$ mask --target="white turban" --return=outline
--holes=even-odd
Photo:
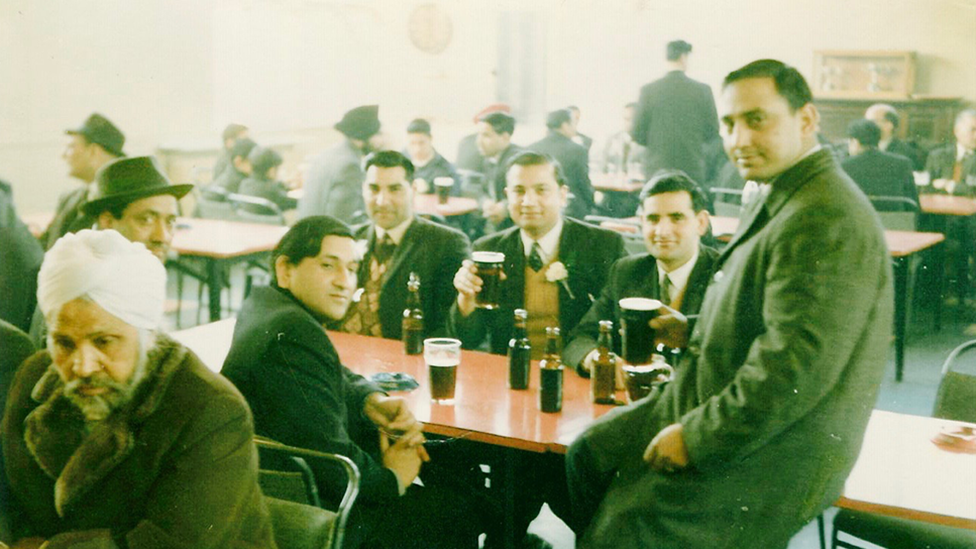
[[[83,296],[87,296],[112,315],[137,328],[156,329],[162,320],[165,296],[166,272],[158,258],[147,250],[143,244],[131,242],[114,230],[83,230],[77,233],[62,236],[45,255],[38,277],[37,299],[42,313],[46,319],[68,302]]]

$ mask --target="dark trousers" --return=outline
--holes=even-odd
[[[616,473],[614,470],[599,470],[587,440],[579,439],[568,448],[565,458],[565,463],[568,495],[571,511],[567,517],[562,517],[578,538],[582,536],[595,515],[599,506],[603,500]]]

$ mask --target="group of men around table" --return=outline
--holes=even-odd
[[[455,334],[467,347],[502,352],[512,333],[512,310],[528,309],[530,338],[537,354],[545,326],[558,326],[569,336],[564,358],[585,375],[592,360],[595,321],[616,318],[619,297],[654,297],[672,305],[652,322],[661,343],[679,350],[674,379],[635,403],[612,410],[586,429],[570,447],[565,460],[547,455],[520,472],[521,490],[541,495],[519,509],[519,535],[544,499],[575,530],[580,547],[785,547],[793,534],[837,498],[854,461],[880,384],[892,322],[891,270],[880,224],[868,201],[816,139],[818,116],[808,85],[794,68],[764,59],[730,73],[723,82],[720,117],[726,151],[743,178],[764,182],[727,247],[719,253],[699,243],[709,224],[700,189],[687,174],[666,171],[651,178],[640,197],[640,218],[648,254],[625,258],[620,235],[565,217],[570,185],[556,160],[533,150],[522,151],[497,168],[504,179],[495,195],[513,226],[475,241],[473,249],[505,252],[501,307],[491,312],[472,307],[482,282],[470,263],[465,235],[413,215],[413,164],[400,153],[380,150],[366,159],[359,193],[368,222],[355,230],[334,217],[313,215],[294,225],[272,252],[272,285],[254,289],[242,307],[222,376],[210,373],[191,352],[159,331],[165,290],[164,254],[181,189],[168,183],[150,159],[121,159],[99,173],[98,190],[107,202],[91,200],[85,210],[103,230],[64,236],[49,249],[37,280],[39,308],[48,326],[47,348],[23,362],[5,349],[3,372],[13,372],[0,437],[4,460],[1,539],[18,547],[178,547],[275,546],[266,507],[259,491],[253,434],[350,457],[362,471],[362,489],[348,532],[349,547],[475,547],[482,532],[489,547],[502,544],[496,494],[477,482],[478,459],[447,444],[426,444],[421,425],[403,402],[345,367],[325,329],[397,338],[407,272],[421,276],[426,335]],[[335,475],[319,469],[316,481],[327,499],[337,491]],[[493,140],[498,130],[488,122],[476,139]],[[139,204],[152,206],[128,223]],[[787,468],[789,479],[769,473]],[[359,132],[359,146],[372,136]]]

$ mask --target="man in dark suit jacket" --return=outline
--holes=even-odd
[[[718,251],[700,244],[700,239],[708,230],[707,200],[697,184],[680,172],[663,172],[648,181],[641,193],[638,213],[648,253],[622,258],[615,263],[603,291],[571,334],[563,351],[564,363],[576,368],[580,375],[589,376],[597,345],[600,320],[612,320],[616,328],[620,326],[619,300],[628,297],[640,297],[656,299],[690,317],[696,317],[709,282]],[[619,353],[621,346],[619,334],[615,329],[613,352]]]
[[[886,204],[880,201],[875,203],[875,208],[881,211],[918,211],[918,195],[914,181],[911,163],[908,159],[901,156],[880,151],[877,147],[881,132],[875,123],[866,119],[859,119],[851,123],[848,128],[849,145],[848,150],[850,156],[842,162],[842,168],[858,185],[864,193],[870,197],[900,197],[910,200],[913,204],[897,203]]]
[[[17,215],[14,205],[11,186],[4,181],[0,181],[0,319],[9,322],[21,330],[28,331],[36,303],[36,277],[42,261],[44,252],[41,246]]]
[[[588,158],[586,149],[571,140],[573,134],[570,111],[563,109],[549,113],[547,120],[548,136],[529,146],[529,150],[545,154],[553,158],[559,163],[572,195],[565,213],[566,216],[582,220],[595,209],[594,193],[589,176]]]
[[[976,109],[969,109],[961,112],[957,115],[954,126],[955,144],[932,151],[929,155],[925,170],[930,173],[931,184],[923,188],[921,192],[976,197]]]
[[[588,155],[592,146],[593,140],[592,138],[578,131],[578,127],[581,114],[580,108],[574,105],[571,105],[565,108],[570,112],[571,118],[571,139],[574,143],[578,144],[584,148]]]
[[[464,501],[432,487],[412,485],[427,458],[422,429],[402,398],[384,396],[379,387],[344,367],[323,326],[342,319],[355,291],[359,256],[350,228],[327,215],[303,219],[290,229],[272,253],[272,286],[256,288],[244,302],[222,373],[238,387],[253,411],[255,432],[283,443],[346,456],[356,463],[361,475],[360,491],[347,531],[347,547],[477,547],[478,523]],[[324,499],[336,503],[346,482],[341,472],[320,462],[309,461]],[[267,462],[264,467],[279,468],[279,462]]]
[[[68,165],[70,176],[81,181],[84,185],[80,188],[65,193],[59,197],[54,217],[48,227],[39,238],[46,251],[62,235],[93,227],[95,219],[83,213],[82,208],[87,201],[91,183],[94,181],[97,171],[103,166],[123,156],[124,135],[111,121],[96,112],[88,117],[80,128],[65,131],[72,138],[61,156]]]
[[[622,238],[619,234],[560,216],[569,189],[551,159],[529,150],[514,158],[509,170],[508,207],[516,226],[482,238],[474,243],[474,250],[505,253],[504,271],[507,278],[501,282],[500,308],[492,310],[475,309],[475,296],[480,290],[482,283],[472,262],[468,260],[453,279],[458,293],[457,302],[451,307],[450,328],[468,348],[477,348],[487,341],[490,353],[505,354],[514,326],[513,310],[520,308],[528,308],[530,325],[545,318],[552,325],[559,325],[563,334],[569,334],[605,286],[612,263],[625,255]],[[545,273],[548,286],[542,285],[536,288],[556,294],[557,303],[542,304],[537,316],[526,299],[535,295],[527,290],[527,272],[530,268],[535,273]],[[542,322],[529,327],[534,356],[541,355],[546,323]]]
[[[879,151],[900,155],[910,160],[913,171],[922,171],[924,168],[927,152],[916,145],[901,140],[895,135],[900,124],[900,118],[895,108],[887,104],[879,103],[871,106],[866,110],[864,118],[877,124],[881,131],[878,147]]]
[[[249,129],[245,126],[235,123],[231,123],[222,131],[222,147],[213,167],[211,181],[215,181],[225,170],[231,167],[233,158],[231,151],[234,145],[237,141],[248,137]]]
[[[884,371],[893,317],[892,276],[882,228],[868,201],[815,138],[818,115],[808,86],[797,70],[773,60],[761,60],[730,73],[725,80],[722,103],[726,148],[745,180],[771,182],[749,205],[736,234],[722,253],[691,334],[676,314],[651,321],[661,339],[672,347],[685,346],[674,380],[634,404],[613,410],[596,421],[571,446],[566,458],[573,507],[577,512],[577,547],[622,549],[653,546],[727,548],[750,547],[785,548],[793,534],[839,498],[847,475],[854,466]]]
[[[512,221],[507,211],[505,194],[506,178],[506,169],[512,159],[524,150],[510,141],[515,129],[515,119],[504,112],[492,112],[482,117],[478,124],[477,145],[484,159],[485,177],[479,182],[484,186],[479,189],[466,189],[465,194],[472,195],[480,200],[483,214],[487,222],[485,232],[492,232],[512,226]]]
[[[382,140],[377,105],[358,107],[347,112],[335,128],[345,136],[344,141],[328,150],[311,162],[304,186],[303,195],[298,204],[298,214],[300,218],[316,215],[329,215],[350,224],[365,220],[361,189],[364,173],[360,165],[364,155],[379,147]]]
[[[245,137],[236,141],[229,152],[230,159],[227,166],[211,183],[211,187],[219,188],[228,193],[239,193],[241,184],[246,179],[254,172],[249,159],[251,152],[258,147],[255,141]]]
[[[695,181],[704,181],[705,173],[703,145],[718,134],[718,123],[713,95],[709,86],[686,77],[687,63],[692,45],[680,40],[669,43],[667,47],[667,58],[671,71],[662,78],[646,85],[641,89],[636,118],[632,134],[635,141],[646,148],[645,173],[652,174],[661,169],[675,169],[682,170]]]
[[[407,126],[407,144],[405,153],[414,165],[413,183],[422,186],[417,191],[426,194],[436,193],[435,179],[446,177],[452,179],[451,195],[457,196],[461,195],[461,179],[453,165],[435,149],[432,142],[431,127],[428,121],[423,119],[415,119]]]
[[[445,334],[448,312],[456,296],[452,288],[453,276],[469,254],[470,244],[466,236],[458,231],[415,216],[413,210],[414,191],[410,183],[413,178],[413,165],[404,155],[395,151],[382,151],[369,155],[365,161],[366,178],[363,187],[363,195],[370,222],[356,229],[355,235],[367,250],[358,270],[359,285],[363,290],[359,301],[351,306],[342,324],[343,331],[396,339],[401,339],[403,313],[407,305],[408,292],[407,285],[412,272],[420,279],[421,308],[424,315],[424,338]]]

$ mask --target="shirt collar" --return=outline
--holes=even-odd
[[[556,224],[548,233],[537,241],[541,249],[543,262],[548,262],[558,251],[558,247],[561,234],[564,224],[562,218],[559,217]],[[526,257],[531,253],[532,246],[535,241],[523,230],[520,229],[520,235],[523,245],[524,252]]]
[[[961,145],[957,141],[956,146],[956,161],[960,161],[968,154],[972,152]]]
[[[682,291],[686,286],[691,273],[696,263],[699,256],[699,247],[696,247],[693,255],[686,263],[670,272],[666,272],[660,262],[656,262],[659,283],[661,280],[662,282],[665,275],[669,277],[672,285],[677,293]]]
[[[412,221],[412,217],[411,217],[392,229],[386,230],[374,224],[374,228],[376,235],[376,240],[381,241],[387,233],[395,245],[399,245],[406,231],[409,227]]]

